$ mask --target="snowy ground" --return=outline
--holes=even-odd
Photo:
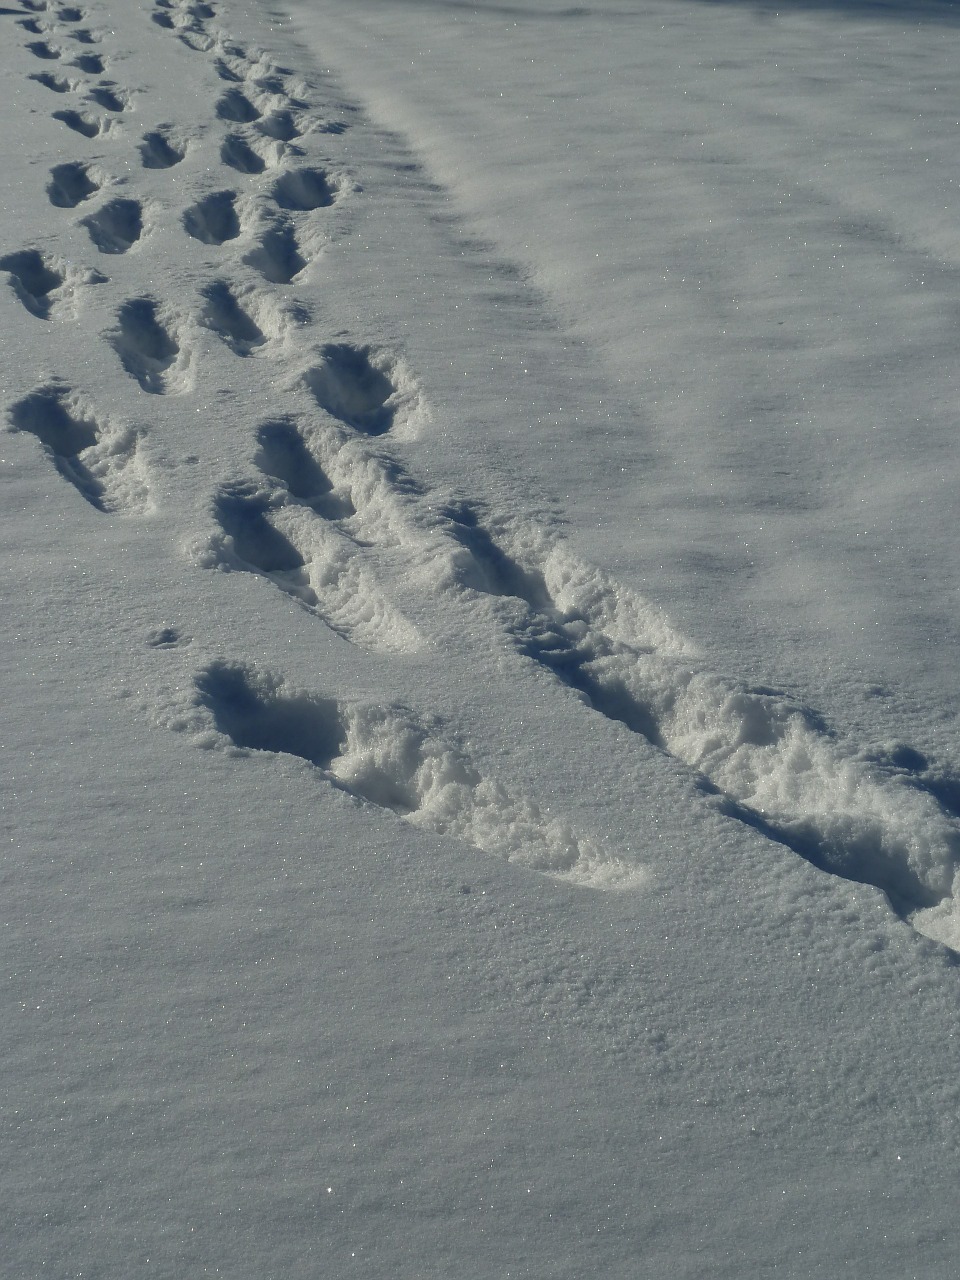
[[[956,1275],[960,884],[956,385],[959,279],[955,7],[604,0],[593,7],[416,0],[21,2],[0,7],[4,80],[0,228],[3,677],[3,1274],[12,1276],[475,1277]]]

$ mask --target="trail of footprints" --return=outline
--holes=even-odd
[[[960,854],[956,810],[939,802],[923,759],[870,763],[835,738],[810,710],[775,692],[750,690],[691,664],[685,645],[648,606],[575,557],[559,540],[518,520],[496,520],[474,502],[440,506],[399,462],[396,447],[416,441],[430,417],[417,380],[401,359],[358,342],[338,341],[317,347],[290,389],[290,411],[261,423],[251,444],[251,473],[223,480],[210,502],[211,529],[196,543],[197,562],[209,569],[253,574],[353,644],[392,655],[416,650],[424,639],[388,596],[378,569],[400,558],[431,567],[438,595],[453,609],[486,599],[521,654],[593,711],[692,768],[710,802],[827,871],[878,886],[907,920],[951,902]],[[168,707],[165,722],[207,744],[297,757],[335,788],[420,826],[542,870],[597,884],[632,884],[638,870],[598,853],[586,840],[476,769],[446,730],[401,707],[363,706],[288,687],[282,678],[241,662],[217,661],[197,672],[189,699]],[[180,215],[184,236],[209,251],[238,252],[268,287],[260,292],[223,270],[201,289],[193,316],[239,359],[289,359],[290,334],[309,331],[306,316],[268,288],[292,284],[311,261],[307,220],[351,194],[343,180],[318,165],[301,163],[303,130],[335,132],[337,125],[311,123],[309,103],[288,93],[284,74],[210,30],[215,6],[185,0],[156,0],[149,20],[210,60],[220,87],[214,101],[220,164],[239,179],[258,183],[259,205],[231,184],[197,194]],[[60,474],[98,511],[144,512],[151,506],[140,429],[104,422],[66,386],[50,382],[12,406],[11,426],[35,436]],[[103,55],[69,50],[65,26],[83,21],[82,9],[33,1],[23,26],[31,55],[46,65],[31,78],[56,95],[77,94],[107,115],[67,107],[51,113],[79,134],[93,139],[130,106],[130,95],[111,81],[89,86],[74,73],[104,77]],[[157,297],[124,300],[106,337],[122,366],[143,392],[159,396],[188,389],[193,355],[180,317]],[[46,190],[52,207],[67,211],[95,205],[79,218],[98,253],[124,255],[143,242],[150,221],[143,201],[114,193],[108,176],[94,161],[75,160],[52,168]],[[43,322],[58,316],[77,283],[103,282],[29,246],[0,257],[0,267],[26,311]],[[164,123],[143,134],[138,151],[144,169],[174,169],[188,154],[189,141]],[[93,33],[76,26],[75,43],[93,42]]]

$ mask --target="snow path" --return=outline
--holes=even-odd
[[[202,288],[202,305],[178,306],[172,279],[164,296],[132,296],[119,305],[109,339],[124,370],[146,393],[165,395],[189,393],[197,376],[193,334],[203,324],[236,355],[270,363],[269,379],[286,386],[277,421],[257,427],[259,441],[278,424],[300,461],[348,504],[350,514],[336,519],[290,491],[289,479],[264,472],[223,482],[211,505],[216,531],[194,553],[203,567],[246,570],[270,579],[349,641],[385,652],[410,652],[424,643],[381,585],[413,570],[441,609],[461,609],[477,591],[503,602],[497,618],[523,652],[602,713],[694,769],[727,815],[748,823],[827,871],[882,888],[905,918],[960,946],[960,915],[952,909],[960,860],[960,827],[909,767],[880,769],[823,724],[815,712],[770,689],[752,690],[686,661],[694,646],[671,631],[654,608],[578,558],[555,533],[515,514],[523,505],[519,492],[485,511],[472,498],[448,508],[402,461],[428,432],[432,414],[419,380],[403,358],[362,341],[327,342],[309,310],[257,285],[256,268],[273,285],[293,282],[307,267],[299,246],[311,243],[314,261],[361,200],[350,175],[313,161],[307,138],[326,140],[325,117],[279,71],[211,25],[214,10],[187,3],[150,15],[230,85],[216,98],[210,123],[225,171],[264,138],[274,143],[267,183],[248,160],[241,169],[259,178],[255,192],[241,185],[202,194],[185,208],[179,221],[218,278]],[[70,387],[41,386],[10,409],[11,424],[38,437],[60,472],[101,509],[137,503],[123,489],[144,490],[135,427],[113,439],[63,408]],[[99,201],[80,221],[104,259],[138,251],[150,234],[150,203],[133,195],[102,197],[113,186],[108,173],[95,189],[83,165],[50,169],[54,203]],[[469,768],[459,784],[469,794],[493,787],[483,811],[504,810],[504,833],[479,847],[515,851],[533,864],[594,878],[598,858],[564,826],[514,817],[498,783]],[[49,319],[50,297],[65,285],[36,248],[22,247],[5,258],[10,284],[31,315]],[[384,728],[385,742],[366,734],[387,792],[408,793],[412,766],[389,746],[395,730]],[[91,140],[109,128],[133,96],[113,80],[83,87],[83,97],[111,114],[95,117]],[[269,233],[287,238],[300,270],[288,274],[271,256]],[[26,46],[36,57],[64,59],[61,45]],[[609,879],[623,885],[622,858],[613,854]],[[467,832],[466,826],[437,816],[437,829]],[[144,163],[158,153],[147,135],[140,146]],[[273,750],[300,752],[272,733]],[[425,801],[403,804],[423,817]],[[391,560],[377,565],[381,544]],[[208,168],[203,185],[219,181]]]
[[[442,1274],[519,1265],[525,1275],[582,1274],[610,1178],[635,1187],[638,1143],[670,1205],[628,1224],[636,1193],[626,1191],[601,1269],[632,1275],[638,1253],[678,1275],[743,1274],[737,1227],[795,1119],[809,1213],[799,1210],[763,1259],[789,1265],[814,1234],[830,1178],[886,1198],[889,1169],[856,1167],[893,1129],[915,1163],[894,1252],[838,1230],[829,1259],[886,1258],[893,1275],[909,1256],[927,1183],[955,1165],[955,957],[960,947],[960,824],[951,791],[907,742],[886,762],[787,691],[717,672],[653,602],[582,553],[536,479],[516,467],[452,414],[450,352],[491,362],[498,331],[522,336],[548,373],[565,362],[586,380],[605,376],[506,263],[469,238],[415,157],[318,72],[284,30],[237,5],[171,0],[117,12],[105,1],[75,8],[33,0],[4,55],[31,158],[12,146],[3,189],[4,451],[11,497],[2,542],[16,648],[9,655],[12,844],[22,856],[10,895],[20,965],[74,890],[64,955],[97,968],[58,976],[63,1022],[25,1031],[26,999],[8,1052],[21,1069],[79,1018],[83,1054],[50,1069],[63,1096],[30,1139],[14,1117],[20,1176],[41,1147],[44,1170],[65,1141],[78,1196],[95,1166],[105,1239],[73,1209],[41,1228],[47,1171],[20,1186],[9,1224],[19,1274],[38,1274],[48,1260],[114,1275],[160,1251],[163,1275],[222,1265],[236,1274],[317,1274],[314,1239],[350,1267],[335,1204],[382,1274]],[[543,1124],[538,1226],[520,1246],[525,1152],[505,1155],[505,1208],[492,1175],[480,1191],[511,1229],[473,1224],[454,1237],[488,1132]],[[339,1107],[353,1077],[374,1081],[380,1099],[361,1120],[326,1117],[349,1192],[317,1170],[298,1117],[313,1113],[304,1061],[322,1065]],[[131,1244],[161,1200],[189,1125],[200,1125],[163,1252],[163,1225]],[[844,994],[813,979],[821,966],[842,969],[871,1041],[828,1043]],[[316,1032],[303,938],[334,955],[322,995],[338,1013]],[[583,1205],[559,1173],[579,1109],[589,1154]],[[441,1167],[464,1105],[447,1076],[480,1080],[446,1194]],[[51,648],[51,629],[64,653],[30,668],[56,718],[36,717],[17,663]],[[70,800],[45,811],[31,760],[63,768]],[[210,1216],[248,1215],[233,1239],[222,1222],[192,1241],[184,1213],[192,1199]],[[730,1142],[748,1172],[729,1222],[723,1210]],[[927,1075],[906,1088],[893,1049],[922,1044]],[[75,841],[56,889],[30,855]],[[250,991],[250,1017],[272,1032],[253,1048],[229,984]],[[117,1116],[136,1140],[100,1146],[88,1128]],[[819,1074],[796,1116],[778,1123],[787,1079],[805,1096],[807,1073]],[[936,1201],[924,1247],[936,1266],[947,1209]],[[475,416],[500,406],[496,378],[476,381]],[[856,1153],[822,1142],[837,1106]],[[430,1108],[437,1107],[419,1171],[406,1169]],[[496,1074],[514,1062],[516,1089],[501,1111]],[[92,1106],[89,1074],[106,1070],[114,1093]],[[641,1079],[653,1118],[622,1112]],[[765,1024],[734,1044],[755,1003],[761,989]],[[383,1164],[350,1166],[346,1133]],[[128,849],[113,889],[102,851]],[[558,1042],[518,1048],[555,1018]],[[926,1004],[915,1028],[901,1014],[922,990]],[[404,1215],[403,1176],[412,1181],[416,1227]],[[277,1115],[259,1080],[283,1081]],[[783,1008],[782,974],[791,973],[797,1008]],[[117,989],[105,982],[109,953],[118,956]],[[118,1078],[130,1042],[140,1068]],[[685,1150],[676,1171],[656,1143]],[[920,1169],[939,1137],[943,1165]],[[202,1068],[219,1019],[212,1077]],[[109,1027],[87,1023],[95,997]],[[232,1136],[200,1155],[219,1125]],[[777,957],[769,978],[752,952]],[[111,792],[105,762],[127,781]],[[26,572],[38,595],[10,586]],[[133,795],[152,806],[143,829]],[[694,981],[664,982],[674,964]],[[569,1223],[554,1243],[551,1214]]]

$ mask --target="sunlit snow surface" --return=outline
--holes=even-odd
[[[0,202],[4,647],[3,1250],[8,1274],[305,1276],[955,1275],[960,904],[956,386],[960,285],[954,6],[712,3],[486,4],[327,0],[64,4],[37,0],[0,10],[6,101]]]

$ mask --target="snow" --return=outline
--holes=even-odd
[[[3,770],[3,1250],[7,1275],[528,1276],[954,1275],[960,870],[955,425],[957,210],[953,6],[606,0],[589,7],[412,0],[34,2],[0,9],[5,80],[0,207]]]

